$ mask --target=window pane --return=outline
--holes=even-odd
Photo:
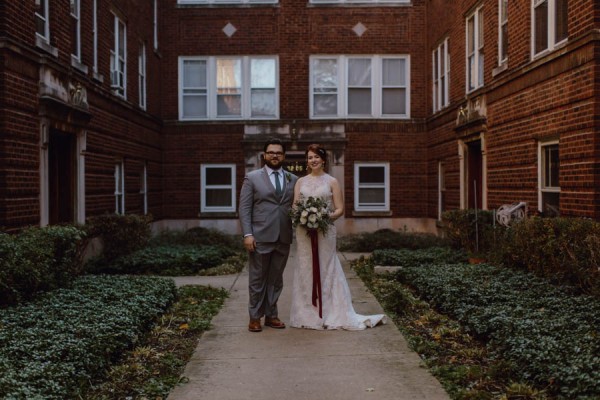
[[[385,188],[370,188],[364,189],[364,188],[359,190],[359,204],[364,205],[368,204],[371,205],[385,205]]]
[[[207,116],[207,100],[206,96],[183,96],[183,117],[199,117],[203,118]]]
[[[355,115],[371,115],[371,89],[367,88],[363,89],[348,89],[348,114]]]
[[[384,86],[405,86],[406,84],[405,60],[401,59],[384,59],[382,67],[383,71],[383,75],[382,80]],[[435,70],[437,74],[437,56],[433,58],[435,58],[436,64]]]
[[[556,7],[555,16],[556,23],[555,38],[555,42],[559,42],[568,37],[568,0],[556,0],[555,9]]]
[[[337,115],[337,94],[324,94],[326,95],[318,94],[314,95],[314,105],[313,103],[314,110],[314,114],[318,116],[329,115]]]
[[[232,168],[227,167],[213,167],[209,168],[206,168],[205,173],[206,180],[205,185],[231,185]]]
[[[207,69],[206,65],[206,61],[202,60],[188,60],[184,61],[183,68],[183,87],[206,87],[207,80],[206,75]]]
[[[275,88],[276,84],[275,60],[271,59],[252,59],[251,62],[251,88]]]
[[[543,192],[542,195],[542,209],[544,216],[551,217],[556,217],[560,216],[560,194],[552,192]]]
[[[384,89],[382,99],[382,114],[406,114],[406,89]]]
[[[314,60],[313,67],[313,83],[315,88],[322,87],[337,87],[337,60],[327,59],[318,59]]]
[[[364,167],[360,167],[359,172],[359,180],[360,184],[371,183],[377,183],[384,184],[385,180],[385,168],[380,166],[376,166],[370,167],[366,166]]]
[[[502,34],[501,53],[501,59],[504,60],[507,58],[508,40],[508,33],[507,24],[503,25],[501,29],[502,29],[501,34]]]
[[[536,54],[547,49],[548,47],[547,33],[548,31],[548,8],[547,1],[545,1],[537,6],[534,11],[535,25],[535,29],[534,50]]]
[[[468,45],[467,50],[468,54],[472,54],[474,51],[474,42],[475,38],[474,33],[475,33],[474,28],[474,17],[470,17],[467,22]]]
[[[241,89],[241,60],[237,59],[217,59],[217,88],[231,88],[235,89],[239,92]]]
[[[206,207],[232,207],[232,202],[231,189],[206,189],[205,193]]]
[[[241,95],[217,95],[217,114],[220,116],[241,116]]]
[[[275,116],[275,90],[269,89],[253,89],[251,93],[251,110],[252,116]]]
[[[348,86],[371,86],[371,59],[348,59]]]
[[[558,145],[553,145],[551,146],[546,146],[544,149],[544,160],[545,164],[544,169],[544,188],[559,188],[559,152]]]

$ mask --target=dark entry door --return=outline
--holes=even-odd
[[[482,155],[481,140],[471,142],[467,143],[468,149],[467,153],[468,163],[467,179],[468,183],[467,191],[468,195],[468,208],[482,208]]]
[[[75,136],[58,131],[52,130],[50,133],[50,138],[48,152],[49,209],[49,223],[53,224],[74,222],[75,202]]]

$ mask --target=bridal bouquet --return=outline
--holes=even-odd
[[[332,223],[330,217],[327,203],[321,197],[311,197],[313,196],[297,201],[290,211],[293,227],[302,226],[308,230],[317,230],[322,232],[325,234]]]

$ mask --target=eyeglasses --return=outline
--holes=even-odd
[[[282,152],[277,152],[269,151],[264,153],[270,156],[270,157],[274,157],[275,156],[280,157],[284,155],[284,153]]]

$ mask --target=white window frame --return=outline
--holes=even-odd
[[[40,0],[43,1],[42,9],[43,15],[38,13],[37,11],[35,12],[36,24],[36,35],[47,43],[49,44],[50,40],[49,17],[49,4],[50,0]],[[43,28],[44,32],[42,33],[37,30],[37,20],[40,20],[43,24]]]
[[[354,210],[358,212],[372,211],[381,212],[386,212],[390,210],[390,167],[389,163],[381,162],[356,162],[354,165]],[[360,169],[363,167],[379,167],[384,168],[384,181],[382,184],[364,183],[360,183]],[[384,204],[361,204],[359,200],[360,196],[360,191],[363,189],[372,189],[375,188],[384,189]]]
[[[236,164],[201,164],[201,213],[220,212],[235,212],[237,208],[236,199]],[[228,189],[231,193],[231,206],[207,206],[206,201],[206,191],[209,189]],[[207,181],[207,170],[212,168],[229,168],[231,173],[231,185],[209,185],[203,183]]]
[[[410,119],[410,102],[411,96],[410,81],[410,55],[312,55],[310,58],[309,74],[310,84],[310,119],[317,119],[346,118],[352,119],[357,118],[363,119],[368,118]],[[359,59],[362,58],[371,60],[371,115],[351,115],[348,111],[348,90],[350,89],[348,81],[348,61],[352,59]],[[327,87],[327,94],[335,95],[337,99],[337,110],[335,114],[319,115],[315,115],[314,99],[316,95],[324,94],[319,90],[325,88],[319,88],[315,86],[314,65],[319,60],[331,60],[335,62],[337,67],[336,87]],[[400,88],[405,90],[405,113],[401,114],[383,114],[383,90],[389,87]],[[404,85],[385,86],[383,83],[383,68],[384,60],[405,60],[405,68]]]
[[[547,163],[545,151],[545,148],[552,146],[557,146],[560,153],[559,140],[551,140],[547,141],[542,141],[538,142],[538,189],[539,187],[538,196],[538,210],[543,213],[543,193],[558,193],[560,198],[560,193],[561,191],[560,186],[556,187],[552,186],[545,186],[545,180],[546,176],[545,174]],[[560,176],[560,160],[558,165],[559,174]]]
[[[159,45],[158,38],[158,0],[153,0],[153,44],[154,50],[157,50]]]
[[[199,56],[187,57],[179,57],[178,89],[179,107],[179,119],[192,121],[199,120],[272,120],[279,119],[279,60],[277,56],[213,56],[207,57]],[[218,115],[218,109],[217,105],[219,93],[217,85],[217,64],[219,60],[239,60],[241,64],[241,86],[239,89],[241,105],[241,115]],[[251,70],[252,60],[272,60],[274,63],[275,75],[273,78],[275,86],[273,89],[274,103],[274,114],[265,116],[259,115],[252,115],[252,99]],[[206,87],[184,87],[184,66],[186,61],[204,61],[206,64]],[[184,115],[184,96],[206,96],[206,116],[188,116]]]
[[[438,164],[438,220],[442,220],[442,215],[444,211],[445,199],[444,199],[446,191],[446,170],[445,165],[443,161],[439,161]]]
[[[450,61],[448,47],[449,39],[445,38],[433,52],[432,56],[433,96],[433,111],[436,112],[448,106],[449,104],[449,91]]]
[[[75,24],[75,37],[70,38],[75,41],[73,48],[74,52],[71,54],[72,58],[81,63],[81,0],[70,0],[70,16]]]
[[[280,1],[276,0],[178,0],[177,3],[179,5],[198,5],[219,4],[276,4]]]
[[[484,84],[484,56],[483,52],[484,44],[483,35],[484,31],[483,22],[483,6],[481,5],[465,18],[465,29],[466,33],[465,38],[466,66],[466,92],[468,93],[481,88]],[[469,20],[473,19],[473,32],[469,32]],[[469,42],[470,38],[473,42],[473,51],[469,53]],[[471,59],[473,60],[472,66]]]
[[[508,0],[499,0],[498,5],[498,15],[499,19],[498,26],[498,65],[502,65],[506,63],[508,59]],[[503,44],[506,38],[506,46]]]
[[[115,189],[114,193],[115,199],[115,213],[121,215],[125,215],[125,180],[124,161],[120,161],[115,164],[114,179],[115,177]]]
[[[143,210],[142,210],[144,215],[148,215],[148,201],[147,174],[147,162],[144,162],[142,172],[140,179],[140,193],[142,196],[142,202],[143,202],[142,206]]]
[[[110,51],[111,67],[111,87],[114,93],[124,98],[127,98],[127,28],[125,24],[118,15],[114,15],[114,22],[113,27],[114,41],[113,46]],[[120,37],[123,36],[123,55],[121,56]]]
[[[138,88],[139,106],[145,111],[147,107],[147,89],[146,66],[146,62],[147,58],[146,53],[146,45],[142,42],[140,46],[138,61]]]
[[[558,46],[562,44],[568,40],[568,7],[567,10],[567,15],[564,17],[567,18],[567,30],[565,38],[557,40],[556,37],[557,32],[556,9],[556,1],[568,1],[566,0],[531,0],[531,55],[532,59],[543,55],[554,50]],[[547,48],[539,50],[536,54],[536,13],[536,8],[542,6],[543,4],[547,4],[547,28],[546,32]]]

